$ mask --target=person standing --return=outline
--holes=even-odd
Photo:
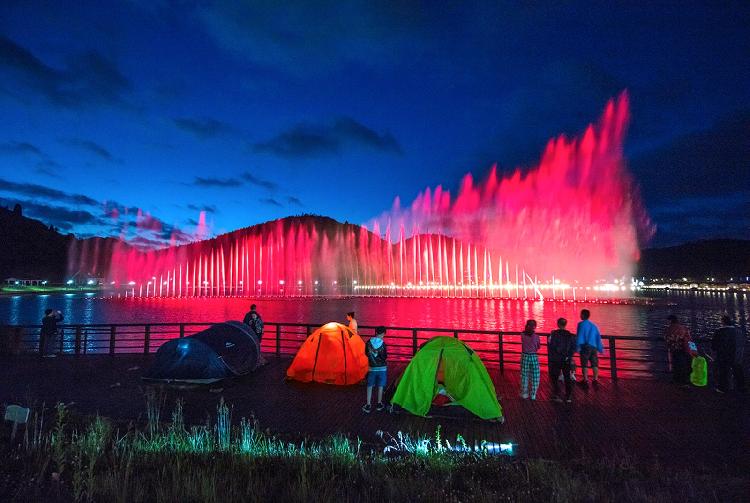
[[[263,335],[264,325],[262,319],[257,311],[257,306],[254,304],[252,304],[248,313],[244,317],[242,322],[248,325],[253,333],[257,338],[260,343]]]
[[[528,320],[521,335],[521,344],[522,348],[521,363],[521,397],[524,399],[531,398],[531,400],[536,400],[536,394],[538,389],[540,377],[540,371],[537,353],[540,346],[539,336],[535,331],[537,324],[535,320]],[[529,396],[529,381],[531,384],[531,392]]]
[[[45,309],[45,315],[42,319],[42,327],[40,333],[40,349],[43,357],[56,357],[56,355],[53,351],[53,347],[58,333],[57,323],[63,321],[63,316],[61,312],[50,309]]]
[[[257,305],[252,304],[249,311],[243,319],[243,323],[249,326],[250,329],[257,339],[260,349],[264,330],[264,324],[262,319],[257,310]],[[264,365],[268,362],[259,351],[259,365]]]
[[[355,318],[355,313],[356,312],[352,311],[347,313],[348,328],[354,333],[358,333],[358,323],[356,319]]]
[[[372,409],[371,403],[373,386],[377,388],[378,400],[376,410],[381,411],[385,409],[383,402],[383,392],[387,379],[387,347],[384,341],[386,330],[383,326],[379,326],[376,330],[374,336],[368,340],[365,347],[365,351],[368,359],[369,371],[367,377],[367,389],[366,396],[367,402],[362,408],[363,412],[370,413]]]
[[[726,393],[729,389],[730,372],[733,375],[736,391],[741,392],[745,391],[744,371],[743,366],[745,337],[741,330],[735,326],[733,321],[730,317],[726,315],[722,317],[722,327],[717,330],[712,339],[712,348],[716,353],[716,362],[718,377],[718,386],[716,390],[721,393]]]
[[[593,372],[593,381],[594,385],[598,385],[599,372],[598,363],[598,355],[604,352],[601,335],[597,326],[589,320],[590,316],[590,311],[584,308],[580,314],[581,321],[577,324],[577,342],[577,351],[580,356],[580,360],[582,371],[582,385],[588,388],[588,378],[587,365],[590,364]]]
[[[665,341],[671,358],[673,375],[673,383],[688,387],[690,383],[691,364],[690,337],[688,329],[681,323],[675,315],[670,315],[668,318],[669,324],[665,333]]]
[[[565,384],[566,402],[570,403],[572,400],[572,390],[573,386],[571,376],[571,365],[576,348],[576,340],[574,335],[566,329],[567,321],[564,317],[557,320],[557,330],[552,331],[548,340],[548,358],[549,374],[553,390],[553,400],[559,402],[563,401],[559,393],[559,383],[558,376],[562,373]]]

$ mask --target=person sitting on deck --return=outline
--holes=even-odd
[[[576,348],[576,343],[575,336],[566,329],[567,321],[565,318],[558,318],[557,323],[558,329],[551,332],[548,342],[548,356],[549,374],[553,389],[553,400],[563,402],[559,394],[559,386],[558,377],[561,373],[565,383],[566,399],[569,404],[572,400],[572,394],[571,365]]]
[[[691,363],[691,351],[689,345],[691,339],[688,329],[682,324],[674,314],[668,316],[669,324],[665,333],[665,341],[670,354],[672,364],[673,376],[673,383],[688,387],[690,383]]]
[[[581,384],[585,387],[588,387],[588,383],[587,364],[590,363],[593,371],[593,381],[594,385],[598,385],[599,372],[598,363],[598,353],[603,353],[604,349],[598,327],[594,323],[589,320],[590,316],[590,311],[584,308],[580,314],[581,320],[577,326],[577,352],[579,353],[583,379]]]
[[[346,317],[348,322],[348,328],[354,333],[358,333],[358,323],[356,319],[355,318],[355,313],[356,312],[352,311],[347,313]]]
[[[369,370],[367,377],[367,402],[362,408],[363,412],[370,413],[372,408],[371,403],[373,387],[377,387],[378,399],[376,410],[381,411],[385,409],[383,402],[383,392],[387,379],[387,348],[383,338],[385,336],[386,330],[382,325],[376,329],[374,337],[370,338],[367,342],[365,348],[365,352],[368,358]]]
[[[441,359],[436,375],[436,379],[438,391],[433,400],[433,405],[440,406],[449,405],[454,402],[454,398],[450,394],[445,386],[444,367],[444,360]]]

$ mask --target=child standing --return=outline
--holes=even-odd
[[[540,346],[539,336],[535,331],[537,324],[535,320],[528,320],[522,333],[521,338],[522,351],[521,364],[521,397],[525,399],[529,398],[528,387],[529,381],[531,381],[531,392],[530,396],[531,400],[536,400],[536,394],[538,389],[540,378],[540,370],[537,353]]]
[[[384,327],[380,326],[375,330],[375,336],[369,339],[366,344],[365,351],[368,358],[369,370],[367,377],[367,402],[362,408],[363,412],[370,413],[372,408],[371,403],[373,387],[377,387],[378,401],[376,408],[377,411],[382,411],[385,407],[382,401],[383,397],[383,391],[386,384],[387,372],[387,350],[386,345],[383,339],[386,331]]]

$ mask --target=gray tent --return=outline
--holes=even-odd
[[[205,384],[215,382],[225,378],[247,374],[257,368],[260,355],[260,343],[247,325],[236,320],[213,325],[207,329],[187,337],[167,341],[156,352],[154,364],[142,379],[153,382],[197,384]]]

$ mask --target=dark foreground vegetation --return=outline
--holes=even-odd
[[[131,424],[117,425],[102,417],[86,418],[72,416],[65,406],[33,412],[28,427],[10,444],[7,439],[7,427],[0,451],[0,501],[213,502],[252,501],[350,501],[354,502],[415,501],[457,502],[470,501],[655,501],[742,501],[750,490],[747,479],[720,466],[683,471],[626,455],[605,459],[577,459],[566,462],[514,458],[501,452],[495,444],[469,445],[461,439],[442,439],[440,429],[428,437],[415,438],[401,434],[381,433],[382,445],[362,445],[360,441],[338,436],[319,441],[281,439],[261,430],[253,420],[242,419],[233,423],[230,409],[221,402],[216,417],[197,427],[184,424],[181,402],[177,402],[168,421],[161,421],[158,398],[147,401],[147,423],[139,430]]]

